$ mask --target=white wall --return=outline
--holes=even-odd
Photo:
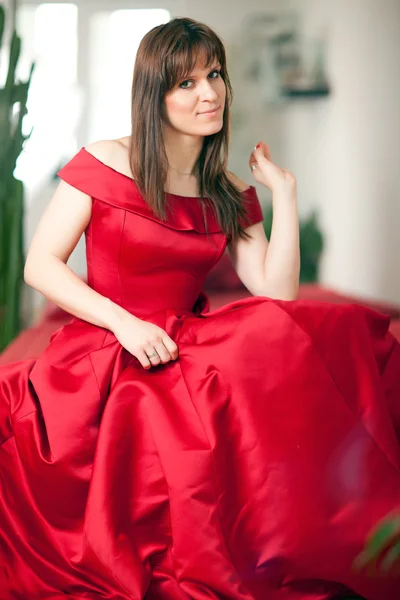
[[[327,245],[322,268],[322,282],[335,288],[357,294],[400,302],[400,191],[399,160],[400,136],[400,1],[393,0],[303,0],[304,31],[311,35],[324,31],[328,33],[328,67],[334,92],[329,100],[291,104],[287,109],[282,124],[283,128],[285,155],[290,166],[298,175],[303,203],[317,204],[320,208]]]

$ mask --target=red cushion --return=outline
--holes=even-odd
[[[48,300],[45,304],[41,314],[40,321],[54,320],[56,321],[65,319],[68,313],[63,309],[54,303],[49,301]],[[69,316],[72,318],[72,315]]]
[[[70,321],[72,317],[64,311],[64,320],[46,319],[36,326],[28,328],[20,333],[7,347],[0,355],[0,365],[38,357],[44,351],[48,344],[52,333],[62,326]]]
[[[210,309],[214,310],[225,304],[250,296],[250,293],[244,288],[240,290],[234,290],[209,294],[210,304]],[[400,341],[400,319],[392,318],[389,329],[396,339]],[[306,299],[316,299],[316,291],[312,292],[308,286],[300,286],[299,298]],[[328,291],[321,288],[321,294],[318,299],[325,301],[325,300],[329,300],[333,297],[331,292]],[[343,297],[339,295],[339,301],[340,303],[344,302]]]
[[[352,302],[363,304],[394,318],[400,318],[400,307],[389,303],[376,300],[371,300],[338,292],[315,283],[309,284],[301,284],[299,291],[299,299],[307,299],[325,301],[339,304],[343,303]],[[235,271],[233,267],[229,253],[226,251],[218,262],[211,270],[207,276],[204,283],[204,291],[210,295],[216,292],[224,295],[230,292],[234,291],[238,292],[242,291],[244,295],[249,295]]]
[[[400,318],[400,306],[395,305],[385,302],[376,300],[372,300],[351,295],[341,293],[318,284],[301,284],[299,291],[299,299],[307,299],[325,301],[340,304],[348,302],[362,304],[390,316],[394,319]]]

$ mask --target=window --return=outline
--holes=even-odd
[[[32,59],[36,64],[30,87],[27,104],[28,112],[23,121],[23,133],[27,136],[33,127],[32,135],[18,161],[15,176],[23,180],[31,189],[42,180],[45,173],[56,167],[60,159],[73,143],[83,99],[77,84],[77,54],[78,50],[77,27],[78,10],[75,4],[69,3],[62,4],[44,3],[38,6],[21,6],[17,14],[17,30],[22,40],[22,49],[17,74],[18,79],[27,80]]]
[[[132,79],[136,53],[142,37],[152,28],[170,20],[170,14],[167,10],[159,9],[134,9],[99,13],[94,16],[91,22],[90,67],[90,103],[88,135],[89,140],[107,139],[129,135],[131,128],[130,100]]]

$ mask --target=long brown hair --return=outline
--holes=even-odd
[[[226,100],[221,131],[205,137],[203,146],[195,168],[198,178],[198,190],[201,199],[209,198],[222,230],[230,238],[249,237],[239,223],[239,219],[247,219],[242,193],[228,178],[226,173],[230,132],[230,109],[233,93],[227,71],[224,45],[216,33],[206,25],[188,18],[176,18],[151,30],[141,40],[136,57],[132,86],[132,134],[130,139],[129,160],[133,176],[144,198],[155,214],[162,220],[167,220],[167,199],[164,191],[168,168],[168,162],[163,137],[164,100],[166,93],[187,77],[194,67],[198,56],[205,56],[205,69],[218,60],[221,66],[220,74],[226,86]],[[206,229],[207,225],[205,208],[202,203]]]

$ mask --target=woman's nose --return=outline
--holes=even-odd
[[[215,100],[218,96],[218,95],[211,82],[207,81],[207,82],[202,83],[200,91],[200,99],[205,100],[211,100],[211,101]]]

